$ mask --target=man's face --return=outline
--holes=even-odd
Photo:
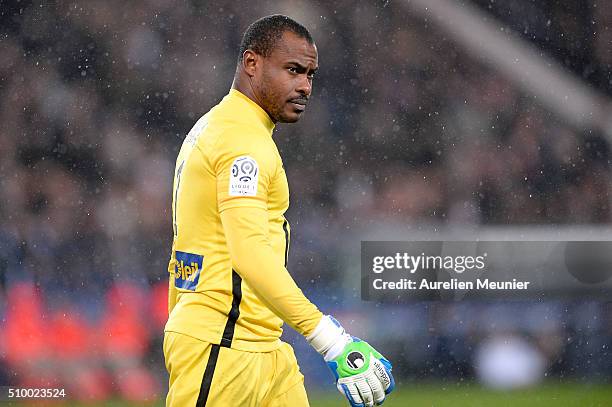
[[[255,75],[253,84],[256,88],[259,101],[274,122],[292,123],[298,121],[305,108],[312,91],[312,83],[314,74],[318,67],[318,56],[316,46],[306,40],[287,30],[277,43],[270,56],[262,58],[262,69]]]

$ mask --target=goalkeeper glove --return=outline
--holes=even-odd
[[[391,373],[392,367],[391,363],[366,342],[347,334],[340,324],[333,317],[326,315],[321,320],[311,335],[306,338],[316,351],[323,355],[336,380],[337,387],[341,394],[345,395],[352,407],[368,407],[382,404],[386,396],[396,387]]]

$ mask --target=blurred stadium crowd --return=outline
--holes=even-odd
[[[433,27],[404,13],[397,4],[365,4],[344,0],[332,2],[260,2],[256,5],[225,1],[186,2],[97,0],[85,2],[3,2],[0,11],[0,322],[1,382],[26,384],[55,380],[101,398],[115,391],[144,398],[163,391],[163,363],[160,353],[171,237],[170,203],[174,160],[183,138],[195,121],[229,91],[242,30],[257,17],[277,12],[291,14],[310,28],[319,47],[320,67],[308,113],[298,125],[278,126],[275,136],[284,159],[292,194],[289,218],[294,228],[290,271],[307,293],[331,308],[346,302],[329,296],[334,289],[342,290],[336,252],[349,228],[378,221],[448,225],[610,223],[610,145],[599,133],[571,128],[495,71],[477,62]],[[499,0],[494,3],[477,2],[525,35],[531,42],[610,95],[612,3],[592,1],[529,2]],[[412,328],[390,332],[398,365],[408,367],[402,373],[419,377],[471,374],[472,345],[497,328],[487,320],[494,311],[514,315],[519,304],[500,309],[482,304],[420,304],[397,308],[397,313],[414,322]],[[553,330],[533,338],[561,375],[611,375],[612,311],[604,304],[545,303],[539,317],[550,319]],[[533,332],[520,323],[505,328]],[[482,322],[472,330],[464,319]],[[578,13],[569,4],[581,4]]]

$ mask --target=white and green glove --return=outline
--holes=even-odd
[[[387,394],[391,393],[395,386],[394,379],[391,373],[392,367],[391,363],[366,342],[347,334],[340,324],[332,317],[326,314],[310,336],[306,338],[316,351],[323,355],[325,360],[335,376],[337,387],[341,394],[345,395],[352,407],[369,407],[382,404]]]

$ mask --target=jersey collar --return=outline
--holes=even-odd
[[[271,135],[275,126],[266,111],[262,108],[256,103],[238,90],[232,88],[229,93],[230,97],[238,99],[246,103],[244,104],[247,105],[249,110],[253,112],[268,131]]]

